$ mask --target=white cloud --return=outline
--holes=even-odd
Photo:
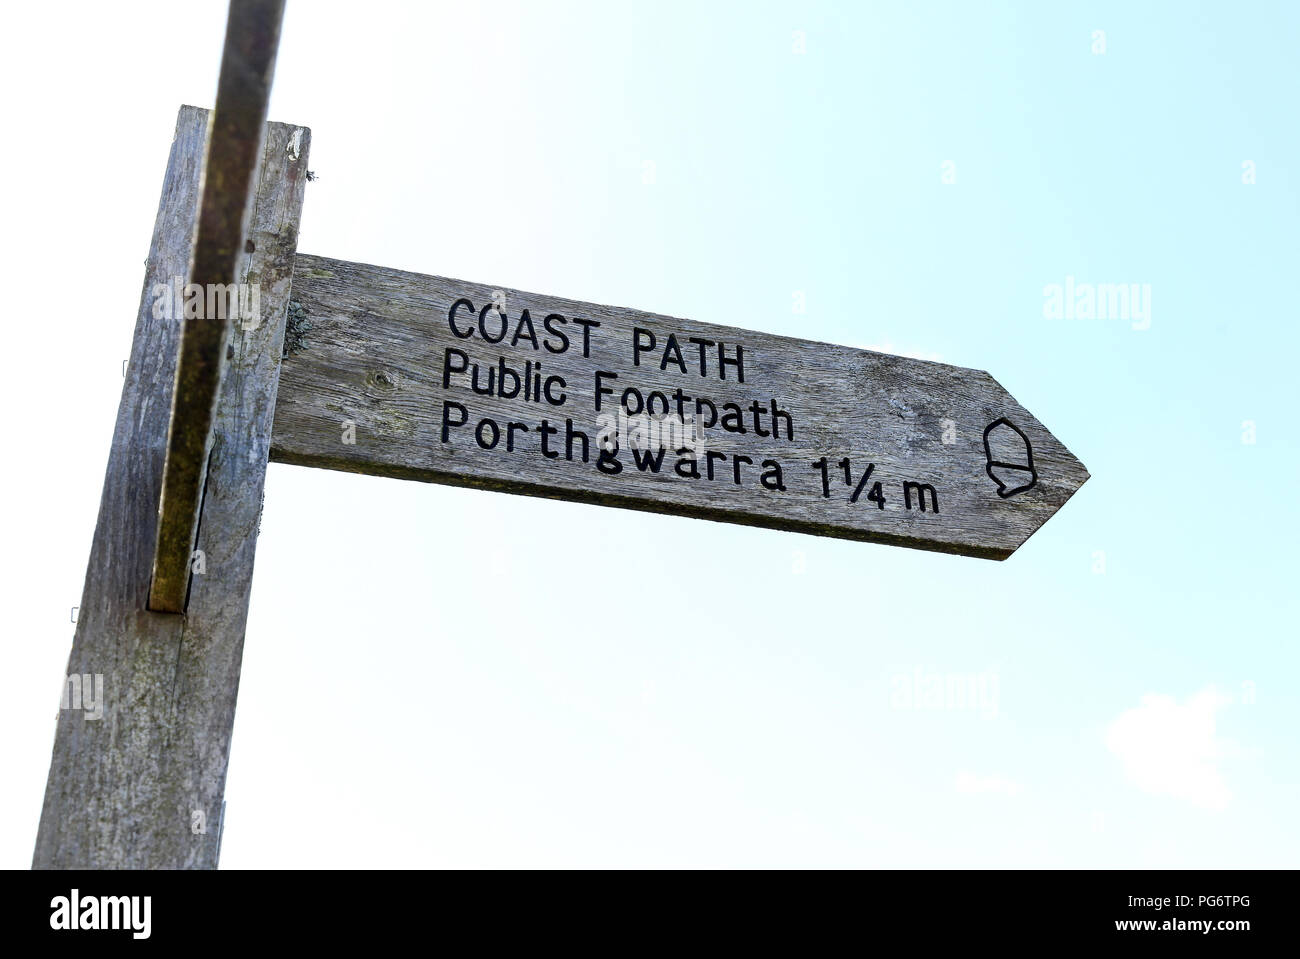
[[[1203,808],[1219,810],[1227,806],[1232,795],[1216,764],[1227,754],[1230,743],[1216,736],[1216,712],[1231,701],[1211,686],[1193,695],[1181,706],[1173,697],[1154,693],[1143,696],[1139,706],[1125,711],[1108,726],[1105,739],[1107,748],[1122,760],[1128,778],[1144,792],[1181,799]]]
[[[967,794],[994,793],[1009,796],[1015,796],[1024,790],[1022,785],[995,775],[980,776],[967,772],[959,772],[955,783],[957,792]]]

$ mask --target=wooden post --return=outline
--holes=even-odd
[[[37,868],[216,868],[219,851],[219,827],[264,483],[310,140],[307,128],[268,124],[256,189],[250,199],[246,247],[239,264],[239,280],[258,289],[259,316],[235,323],[224,354],[227,367],[217,396],[189,603],[183,616],[148,610],[159,498],[183,320],[156,318],[161,292],[186,276],[191,257],[209,112],[184,106],[179,114],[147,267],[127,378],[119,408],[68,673],[103,677],[104,716],[98,721],[70,708],[60,715],[32,867]]]

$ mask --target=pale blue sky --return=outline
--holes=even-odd
[[[758,3],[292,4],[286,19],[270,115],[314,129],[301,251],[796,336],[905,352],[988,370],[1086,463],[1093,479],[1009,561],[998,563],[658,516],[278,466],[269,475],[228,788],[222,866],[430,865],[1295,866],[1300,857],[1296,672],[1297,431],[1294,422],[1300,195],[1300,9],[1291,4]],[[79,593],[175,108],[212,101],[224,5],[174,11],[27,13],[43,41],[0,65],[8,90],[30,70],[49,76],[47,95],[12,105],[32,149],[4,161],[37,185],[14,200],[17,219],[33,224],[0,240],[28,274],[17,294],[5,399],[19,455],[2,482],[24,545],[12,542],[5,591],[19,623],[0,713],[18,733],[5,738],[4,866],[29,863],[53,732],[53,717]],[[1150,284],[1151,323],[1044,318],[1044,286],[1075,282]],[[996,709],[901,708],[899,692],[917,678],[982,677]],[[89,251],[90,310],[68,295],[67,263]],[[46,356],[58,323],[59,359],[27,364],[23,350]],[[30,398],[50,393],[51,414],[32,419]]]

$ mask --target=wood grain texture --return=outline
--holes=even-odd
[[[195,575],[187,612],[179,616],[146,609],[180,323],[153,318],[153,287],[186,273],[196,212],[208,118],[206,110],[183,106],[177,121],[149,258],[126,381],[120,403],[68,672],[104,676],[105,712],[98,722],[70,709],[60,714],[33,862],[34,868],[215,868],[219,851],[221,813],[266,463],[310,138],[305,128],[269,123],[248,236],[253,248],[241,258],[240,280],[260,284],[260,322],[245,322],[232,335],[227,354],[229,365],[219,393],[197,546],[204,554],[204,573]],[[192,829],[195,810],[203,813],[205,832]]]
[[[187,279],[202,288],[236,282],[245,248],[246,230],[257,186],[254,176],[262,155],[265,120],[283,12],[283,0],[232,0],[203,171],[203,184]],[[231,325],[224,315],[186,320],[182,330],[163,475],[149,605],[151,610],[179,613],[185,608],[212,428]]]
[[[275,461],[645,510],[996,559],[1008,557],[1088,479],[1086,468],[987,372],[356,263],[299,255],[290,312],[294,339],[282,373],[270,456]],[[707,425],[711,412],[695,402],[705,398],[721,411],[731,401],[743,416],[704,430],[695,479],[671,448],[657,470],[640,467],[625,442],[617,451],[618,473],[598,469],[598,384],[614,391],[600,396],[602,414],[617,410],[625,386],[637,387],[643,399],[627,399],[632,414],[653,390]],[[543,376],[562,376],[564,403],[557,405],[511,397],[514,378],[540,360]],[[761,481],[768,460],[780,465],[779,484]],[[493,368],[497,381],[491,394],[474,391],[473,364],[482,390]],[[544,327],[550,316],[566,318],[551,325],[567,334],[568,348]],[[580,439],[568,444],[568,426],[589,438],[585,463]],[[547,437],[550,458],[541,451],[542,433],[549,425],[560,431]],[[594,324],[584,348],[579,318]],[[597,370],[618,375],[596,381]]]

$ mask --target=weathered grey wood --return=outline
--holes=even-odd
[[[198,545],[204,556],[184,616],[147,610],[159,492],[181,324],[153,318],[154,288],[186,273],[199,193],[208,111],[183,106],[178,119],[149,257],[128,372],[119,410],[67,673],[103,674],[105,706],[102,720],[86,719],[81,711],[65,710],[59,720],[33,863],[34,868],[213,868],[218,861],[220,820],[269,440],[310,137],[306,128],[269,123],[239,279],[260,285],[260,321],[241,324],[228,345],[229,366],[218,397]],[[206,831],[196,832],[199,812]]]
[[[275,418],[271,458],[277,461],[617,506],[998,559],[1008,557],[1076,491],[1089,476],[1081,463],[989,375],[981,371],[377,267],[302,255],[297,258],[289,337]],[[694,397],[741,408],[743,426],[781,432],[778,438],[708,428],[698,458],[699,479],[682,476],[672,443],[658,472],[639,470],[625,441],[616,455],[623,469],[614,476],[595,468],[599,428],[595,400],[597,370],[616,373],[599,412],[614,411],[626,386],[663,393],[673,411],[696,412]],[[564,377],[562,406],[476,393],[452,348],[480,367],[479,387],[502,361],[519,376],[540,359],[543,375]],[[764,460],[779,462],[784,491],[761,484]],[[634,364],[636,328],[652,331],[656,345]],[[719,366],[719,350],[690,339],[726,344],[721,355],[735,359],[743,347],[743,384],[737,366]],[[552,314],[565,318],[570,349],[544,327]],[[565,422],[588,436],[588,462],[575,438],[571,460]],[[773,400],[792,422],[752,413],[753,401],[770,413]],[[462,413],[448,402],[464,406],[467,425],[443,433],[444,415],[456,422]],[[584,357],[578,318],[596,322]],[[542,456],[539,429],[559,427],[547,443],[556,458]],[[538,342],[517,333],[526,311]],[[709,451],[727,457],[714,460],[714,480],[704,478]],[[501,431],[494,449],[492,427],[474,432],[486,417]],[[515,451],[506,449],[512,421],[528,428],[514,431]],[[681,353],[663,358],[670,333]],[[814,463],[826,458],[826,482]],[[985,451],[985,430],[991,430],[991,455]],[[444,390],[444,363],[454,369]],[[869,464],[872,477],[858,488]],[[850,460],[846,484],[842,458]]]
[[[190,282],[203,288],[234,283],[244,251],[246,226],[256,167],[261,157],[268,101],[283,13],[283,0],[231,0],[221,67],[203,171],[203,185],[188,275]],[[178,613],[184,611],[206,467],[206,459],[231,323],[224,316],[187,319],[182,328],[162,484],[149,605],[151,610]]]

